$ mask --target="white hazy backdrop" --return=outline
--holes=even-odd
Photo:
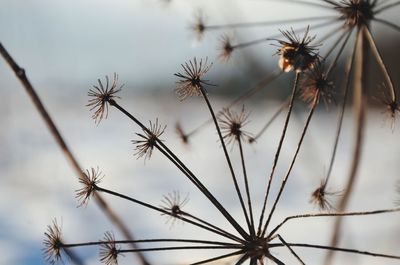
[[[84,168],[99,167],[105,175],[102,186],[159,206],[163,195],[179,190],[182,196],[189,194],[190,200],[184,209],[232,231],[231,227],[210,204],[168,160],[155,150],[150,161],[136,160],[131,142],[139,128],[114,109],[110,109],[109,118],[96,126],[87,107],[87,92],[96,79],[117,72],[124,86],[119,103],[145,123],[156,118],[168,126],[162,138],[244,226],[239,205],[215,130],[210,125],[191,139],[190,146],[184,147],[173,130],[178,119],[188,131],[210,117],[200,97],[180,102],[174,95],[175,72],[180,71],[180,64],[195,56],[208,58],[215,63],[207,78],[217,84],[226,75],[241,75],[246,64],[240,52],[227,63],[217,61],[218,38],[221,32],[208,34],[199,42],[189,28],[198,9],[202,9],[211,24],[244,21],[257,21],[306,16],[315,13],[315,9],[299,5],[289,9],[277,2],[259,1],[173,1],[168,4],[162,1],[84,0],[0,0],[0,34],[2,43],[23,67],[66,140]],[[75,176],[22,87],[6,64],[0,61],[0,90],[2,94],[0,108],[0,264],[44,264],[41,251],[46,226],[56,217],[61,224],[66,242],[77,242],[101,239],[105,231],[113,231],[120,238],[118,232],[94,203],[78,208],[74,191],[80,187]],[[400,170],[400,154],[399,127],[392,131],[381,109],[369,109],[359,176],[348,210],[371,210],[393,207]],[[319,108],[311,124],[297,162],[272,221],[275,225],[289,215],[318,211],[309,203],[310,195],[326,172],[332,147],[338,108],[333,105],[328,108]],[[400,237],[399,214],[388,214],[375,216],[346,218],[340,246],[387,253],[399,253]],[[110,204],[122,217],[137,238],[219,238],[189,225],[178,222],[171,226],[166,217],[128,202],[106,196]],[[257,144],[245,147],[246,160],[256,216],[260,211],[262,199],[283,123],[281,115]],[[289,242],[328,244],[333,218],[317,218],[289,222],[279,233]],[[350,167],[354,137],[354,117],[348,107],[333,173],[332,187],[343,187]],[[285,173],[296,146],[307,113],[304,108],[298,108],[291,121],[278,168],[271,198],[275,196],[279,181]],[[186,264],[222,252],[177,251],[145,254],[153,264]],[[245,106],[251,113],[247,131],[256,132],[279,106],[279,102],[262,98]],[[346,254],[337,254],[336,264],[399,264],[395,261]],[[265,44],[250,49],[266,67],[278,59],[272,56],[275,48]],[[309,264],[321,264],[324,251],[299,249],[298,253]],[[77,250],[87,264],[99,264],[97,247]],[[232,34],[242,41],[266,35],[261,28]],[[230,102],[225,98],[212,96],[219,88],[214,86],[208,92],[216,110]],[[235,169],[241,173],[239,153],[234,147],[231,153]],[[276,257],[288,257],[287,262],[294,262],[286,250],[273,250]],[[121,264],[137,264],[132,255],[126,255],[119,260]]]

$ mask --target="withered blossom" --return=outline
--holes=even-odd
[[[248,122],[249,113],[244,110],[244,105],[239,113],[234,112],[227,108],[224,109],[221,116],[219,118],[220,125],[222,134],[223,134],[223,139],[226,139],[228,144],[232,143],[240,139],[249,138],[250,140],[250,134],[242,129]]]
[[[159,138],[164,132],[167,126],[163,126],[159,124],[158,119],[157,118],[154,124],[152,121],[149,121],[150,126],[149,127],[147,132],[147,130],[143,130],[144,134],[138,133],[135,134],[143,139],[144,140],[132,140],[131,142],[135,145],[136,145],[135,149],[136,151],[134,154],[138,159],[144,156],[145,160],[151,158],[152,152]]]
[[[298,37],[293,29],[286,31],[280,31],[287,40],[277,40],[281,46],[280,47],[277,52],[280,57],[279,61],[279,65],[282,70],[286,72],[292,71],[299,72],[303,72],[309,69],[313,68],[318,59],[317,49],[317,45],[311,45],[315,38],[315,36],[309,36],[309,26],[305,32],[303,38]]]
[[[209,71],[212,66],[212,63],[208,64],[208,58],[205,59],[204,64],[201,58],[199,63],[196,58],[192,58],[194,59],[181,65],[184,71],[183,73],[175,73],[174,75],[181,79],[177,82],[177,87],[175,91],[181,101],[186,99],[187,97],[196,96],[201,96],[201,85],[211,85],[207,80],[203,80],[202,77]]]
[[[76,190],[76,197],[80,203],[79,202],[79,206],[81,206],[86,205],[96,189],[96,187],[100,182],[103,177],[101,171],[99,171],[99,168],[95,169],[96,168],[91,168],[89,172],[87,169],[85,173],[84,171],[79,179],[79,183],[83,185],[84,186],[80,189]]]
[[[98,80],[98,85],[93,85],[93,89],[89,89],[88,96],[92,98],[87,102],[89,102],[86,106],[90,107],[90,111],[94,110],[92,117],[98,125],[103,118],[107,118],[108,114],[108,105],[110,101],[116,98],[120,98],[116,94],[121,91],[122,86],[118,87],[118,75],[114,72],[113,81],[110,87],[109,76],[105,76],[106,82],[105,87],[99,78]]]

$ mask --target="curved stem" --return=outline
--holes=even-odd
[[[267,238],[269,238],[273,237],[276,232],[287,222],[290,220],[295,219],[309,218],[320,217],[344,216],[356,216],[373,215],[385,213],[399,212],[400,208],[393,208],[391,209],[387,209],[371,211],[346,212],[326,213],[315,213],[305,214],[295,215],[287,217],[279,224],[268,234]]]
[[[391,96],[393,102],[397,102],[397,98],[396,93],[391,76],[390,75],[383,60],[379,51],[377,47],[374,39],[368,27],[364,27],[364,35],[369,44],[369,46],[380,68],[385,79],[386,83],[389,88]]]

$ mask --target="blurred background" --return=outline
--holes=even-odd
[[[213,127],[209,126],[191,138],[189,146],[182,145],[175,132],[175,123],[179,121],[188,132],[210,117],[200,97],[180,102],[173,92],[176,80],[173,74],[182,70],[180,64],[194,57],[207,58],[215,63],[206,78],[218,86],[209,88],[209,94],[216,109],[226,106],[233,98],[254,85],[277,68],[276,48],[269,41],[234,52],[228,62],[219,60],[222,34],[227,34],[235,44],[279,34],[279,29],[288,30],[292,25],[209,31],[200,40],[192,28],[200,11],[207,26],[241,22],[268,21],[322,15],[326,12],[311,6],[275,1],[189,0],[158,1],[154,0],[69,0],[0,0],[0,40],[17,62],[26,69],[29,78],[74,153],[85,168],[99,167],[105,175],[103,186],[160,206],[163,195],[179,190],[183,195],[189,194],[190,200],[185,209],[226,228],[231,229],[198,191],[160,154],[155,151],[150,161],[137,160],[131,143],[139,129],[114,109],[110,110],[109,117],[97,126],[92,119],[87,104],[87,91],[98,79],[116,72],[123,87],[120,103],[145,123],[158,117],[167,128],[163,138],[215,194],[242,224],[240,208],[236,199],[227,168]],[[77,242],[101,239],[105,231],[114,231],[119,238],[118,232],[94,203],[78,208],[74,190],[81,188],[72,171],[21,85],[4,61],[0,59],[0,90],[3,96],[0,108],[0,264],[44,264],[41,251],[45,228],[55,217],[62,225],[66,242]],[[400,144],[398,127],[392,130],[379,100],[382,77],[372,62],[369,71],[370,98],[365,143],[357,184],[348,210],[372,210],[392,207],[397,197],[395,184],[399,179]],[[277,223],[288,215],[318,211],[309,201],[311,192],[316,188],[326,172],[334,137],[338,106],[321,104],[308,132],[298,160],[272,223]],[[348,218],[340,246],[393,254],[400,253],[399,214]],[[122,216],[137,238],[181,237],[186,238],[217,238],[187,224],[166,224],[166,217],[118,199],[110,198],[109,202]],[[255,145],[246,146],[245,150],[256,214],[260,211],[265,186],[284,120],[282,114]],[[245,103],[251,120],[246,130],[255,134],[279,106],[290,90],[294,74],[288,73]],[[332,219],[317,219],[291,222],[281,232],[287,241],[320,244],[329,242]],[[348,107],[332,180],[333,189],[340,190],[346,179],[351,160],[354,137],[353,115]],[[372,31],[397,88],[399,83],[399,32],[373,23]],[[277,180],[283,177],[291,158],[307,113],[305,103],[299,103],[291,123],[276,176]],[[207,257],[210,252],[146,253],[153,264],[185,264]],[[336,264],[399,264],[399,262],[345,254],[339,254]],[[308,264],[319,264],[324,255],[322,251],[298,250]],[[76,250],[88,264],[98,264],[98,250],[94,248]],[[384,18],[399,26],[398,7],[384,13]],[[311,34],[324,35],[335,27],[329,27],[314,30],[311,22]],[[119,259],[121,264],[137,264],[132,254]],[[235,167],[240,171],[240,162],[236,148],[231,148]],[[346,50],[337,69],[341,79],[341,67],[349,55]],[[286,251],[276,250],[276,256],[291,260]],[[308,23],[297,23],[294,27],[302,27]]]

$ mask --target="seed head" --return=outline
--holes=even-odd
[[[177,87],[175,91],[181,101],[188,97],[195,96],[201,96],[201,87],[204,85],[210,85],[207,80],[203,80],[202,77],[211,69],[212,63],[208,64],[208,59],[206,58],[203,65],[203,61],[201,58],[199,64],[195,57],[192,62],[191,60],[181,65],[185,73],[175,73],[174,75],[181,79],[177,82]]]
[[[312,37],[308,35],[309,33],[309,26],[304,34],[303,38],[298,37],[292,28],[291,31],[280,31],[287,40],[276,40],[279,42],[280,46],[277,53],[280,55],[279,66],[283,71],[288,72],[292,70],[298,72],[302,72],[312,68],[317,60],[318,60],[317,47],[316,45],[310,45],[315,38],[315,36]]]
[[[62,240],[61,229],[59,225],[58,226],[57,221],[55,218],[52,222],[52,225],[47,226],[47,232],[43,233],[45,234],[45,238],[43,242],[44,246],[43,251],[42,249],[45,260],[50,264],[53,265],[57,263],[63,263],[62,253],[63,251],[63,244]]]
[[[386,117],[390,120],[391,125],[391,129],[394,130],[395,126],[395,121],[397,116],[400,112],[400,105],[398,101],[388,94],[390,93],[387,92],[387,87],[383,84],[382,89],[383,91],[380,98],[378,98],[378,101],[385,106],[386,110],[383,112],[386,113]]]
[[[220,51],[219,59],[222,61],[227,61],[229,60],[234,49],[234,47],[232,46],[230,37],[226,35],[224,35],[221,37],[220,44],[221,42],[220,48],[219,48],[221,52]]]
[[[135,134],[143,139],[144,140],[133,140],[131,141],[136,147],[135,146],[136,153],[133,155],[137,155],[138,159],[144,156],[145,160],[151,158],[152,152],[160,136],[164,133],[166,126],[162,126],[158,123],[158,119],[157,118],[154,124],[150,120],[149,122],[150,126],[147,132],[147,130],[143,130],[144,134],[138,133]]]
[[[311,104],[314,100],[318,93],[318,99],[322,97],[326,104],[332,102],[332,92],[334,88],[333,82],[329,79],[327,74],[322,63],[318,61],[313,68],[306,72],[306,74],[302,80],[301,91],[300,97],[305,101]]]
[[[86,205],[91,197],[94,193],[98,184],[99,184],[104,175],[102,177],[102,173],[97,166],[97,169],[91,168],[90,171],[86,169],[86,172],[83,172],[81,177],[78,181],[84,186],[80,189],[76,190],[76,197],[80,203],[79,202],[79,206]]]
[[[250,138],[250,134],[242,129],[248,122],[249,113],[245,111],[244,107],[243,105],[241,112],[239,113],[234,112],[229,109],[224,109],[220,118],[219,119],[221,126],[221,131],[223,135],[223,139],[226,139],[228,144],[232,143],[240,139],[243,140],[244,137]]]
[[[173,222],[185,213],[181,209],[188,203],[189,199],[189,195],[188,193],[182,201],[179,191],[173,191],[173,193],[168,193],[168,195],[164,195],[162,201],[161,199],[162,205],[162,209],[169,212],[168,218],[167,222],[169,222],[172,218]],[[166,214],[161,214],[164,215]]]
[[[335,7],[341,14],[341,19],[345,20],[345,25],[352,28],[363,24],[368,25],[370,20],[374,19],[374,13],[373,9],[374,9],[377,1],[361,0],[343,0]]]
[[[195,21],[191,27],[191,28],[196,34],[197,38],[199,41],[202,40],[203,36],[204,36],[204,32],[206,28],[204,20],[205,20],[204,17],[203,13],[201,11],[197,11],[195,14]]]
[[[325,210],[330,211],[335,210],[335,208],[332,204],[329,198],[331,196],[336,196],[340,195],[340,192],[336,191],[337,192],[327,191],[326,188],[326,181],[322,180],[319,187],[315,190],[313,192],[311,196],[310,202],[318,206],[320,210]]]
[[[89,89],[88,96],[92,98],[87,102],[89,102],[86,106],[90,107],[90,111],[94,110],[92,117],[98,125],[103,118],[107,118],[108,114],[108,104],[116,98],[121,98],[115,95],[122,89],[123,85],[117,88],[118,79],[118,75],[114,72],[114,77],[111,86],[109,86],[109,77],[105,75],[106,83],[105,88],[100,79],[98,79],[98,86],[94,85],[93,86],[94,89]]]
[[[99,251],[100,257],[100,261],[105,264],[108,265],[118,265],[118,255],[120,254],[120,250],[117,246],[115,242],[115,238],[112,232],[106,232],[104,237],[103,242],[100,247],[100,253]]]

